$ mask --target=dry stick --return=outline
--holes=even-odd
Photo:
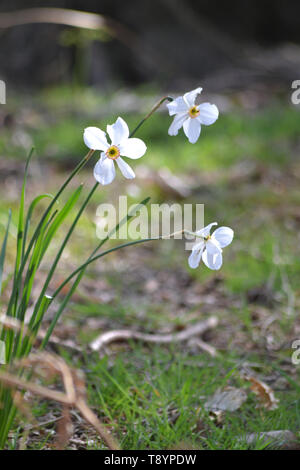
[[[113,437],[109,434],[96,416],[92,411],[87,405],[85,401],[79,398],[76,403],[76,407],[81,413],[87,422],[89,422],[98,432],[100,436],[106,444],[109,449],[114,450],[120,450],[120,447]]]
[[[9,373],[4,372],[0,372],[0,381],[10,387],[18,387],[24,390],[28,390],[35,394],[58,402],[68,406],[77,408],[81,413],[87,422],[91,424],[98,432],[101,438],[110,450],[120,450],[120,446],[110,434],[106,430],[99,420],[82,398],[78,398],[75,394],[73,401],[68,390],[64,393],[58,391],[50,390],[47,388],[21,379]]]
[[[31,8],[8,12],[1,12],[0,19],[0,28],[9,28],[21,25],[28,24],[45,23],[60,24],[82,29],[98,31],[104,30],[110,36],[118,40],[134,51],[139,52],[140,48],[140,39],[138,35],[118,21],[105,15],[89,12],[77,10],[51,7],[42,7],[38,8]],[[166,56],[162,56],[156,48],[146,44],[146,49],[144,54],[139,54],[145,65],[152,68],[159,66],[160,70],[172,69],[172,64]]]
[[[168,344],[174,342],[180,342],[185,341],[194,336],[200,335],[209,329],[214,328],[218,325],[218,321],[217,317],[213,316],[205,320],[197,323],[180,332],[162,335],[160,334],[145,334],[128,330],[113,330],[102,334],[90,343],[91,350],[98,351],[108,344],[115,341],[126,340],[132,339],[147,342],[161,344]]]
[[[18,387],[29,391],[33,393],[44,397],[54,401],[69,405],[73,405],[69,397],[65,393],[53,390],[47,388],[34,383],[29,382],[25,380],[19,378],[9,373],[3,372],[0,371],[0,381],[9,386],[10,387]]]
[[[0,371],[0,381],[12,388],[17,387],[21,389],[30,391],[35,394],[63,404],[69,407],[75,407],[81,412],[86,421],[92,425],[98,432],[101,438],[110,450],[120,450],[120,447],[116,440],[108,433],[97,417],[88,406],[82,398],[78,396],[71,371],[65,362],[57,356],[52,355],[48,353],[33,354],[19,363],[26,365],[35,363],[40,364],[45,363],[54,368],[60,373],[64,385],[65,393],[59,391],[47,389],[48,388],[20,378],[10,373]],[[20,322],[15,319],[8,318],[1,314],[0,321],[6,328],[11,328],[18,331],[21,327]],[[24,333],[28,332],[27,328]]]
[[[73,406],[79,410],[87,422],[91,424],[97,431],[109,449],[114,450],[120,450],[120,447],[113,437],[109,434],[96,416],[82,398],[75,397],[73,402],[67,394],[58,391],[50,390],[47,388],[21,379],[11,374],[4,372],[0,372],[0,381],[11,387],[18,387],[30,391],[34,394],[53,400],[66,405],[70,407]]]
[[[52,8],[42,7],[40,8],[32,8],[15,11],[1,13],[0,22],[0,28],[8,28],[26,24],[43,23],[48,23],[65,25],[78,28],[98,31],[99,30],[105,30],[110,35],[116,37],[121,41],[129,45],[130,45],[137,39],[136,35],[115,20],[97,13],[61,8]]]
[[[196,346],[206,352],[212,357],[216,357],[218,354],[218,353],[215,347],[205,342],[199,338],[194,338],[190,341],[193,341],[192,345]]]

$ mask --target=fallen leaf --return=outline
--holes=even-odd
[[[276,398],[272,389],[266,384],[260,380],[252,376],[245,376],[245,379],[251,382],[251,389],[257,397],[261,405],[268,410],[273,410],[278,408],[279,399]]]
[[[299,444],[295,435],[291,431],[287,430],[276,430],[278,431],[273,431],[257,433],[246,434],[245,438],[238,438],[238,441],[245,441],[249,446],[253,445],[257,442],[261,442],[268,445],[268,447],[284,449],[286,450],[290,449],[299,449]]]
[[[245,390],[233,387],[227,387],[222,392],[219,388],[214,394],[205,404],[205,408],[210,411],[234,411],[240,408],[247,399],[247,394]]]

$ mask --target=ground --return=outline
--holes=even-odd
[[[136,135],[147,142],[148,152],[144,158],[133,163],[138,177],[132,182],[125,182],[118,173],[118,181],[108,187],[99,187],[64,253],[52,289],[93,250],[97,242],[95,231],[96,207],[103,202],[117,201],[119,194],[127,194],[132,202],[139,202],[148,195],[155,202],[205,203],[205,223],[216,221],[235,229],[234,243],[224,250],[224,265],[219,272],[210,271],[203,265],[192,271],[187,264],[188,255],[181,240],[169,240],[131,247],[107,256],[91,266],[54,332],[61,342],[70,341],[68,346],[48,345],[62,355],[71,366],[82,369],[86,374],[89,404],[119,441],[123,449],[154,449],[173,448],[246,449],[245,434],[288,429],[299,437],[299,379],[300,367],[291,362],[293,341],[300,338],[299,293],[300,160],[299,107],[290,104],[288,97],[259,90],[255,92],[210,97],[221,109],[220,119],[213,126],[204,127],[197,145],[189,144],[181,131],[177,137],[168,137],[167,132],[170,121],[165,109],[146,122]],[[86,151],[82,138],[83,127],[95,125],[103,128],[120,114],[134,127],[160,96],[155,92],[144,89],[135,94],[125,91],[105,96],[89,89],[73,91],[61,88],[40,92],[35,98],[19,95],[0,112],[2,121],[0,149],[1,156],[0,219],[3,234],[9,206],[14,211],[6,270],[12,269],[19,198],[27,148],[34,144],[36,150],[29,176],[27,202],[42,192],[53,193]],[[211,316],[216,316],[220,323],[202,336],[209,350],[193,341],[164,345],[127,341],[110,345],[100,354],[89,350],[90,341],[106,330],[123,329],[158,334],[180,331]],[[27,444],[29,448],[48,448],[52,442],[57,419],[60,415],[59,405],[44,401],[34,401],[33,412],[41,426],[32,429]],[[236,411],[225,411],[220,417],[204,406],[216,391],[230,386],[247,391],[247,399]],[[95,434],[74,411],[75,432],[69,448],[104,448]],[[271,387],[279,403],[273,411],[261,405],[244,374],[254,376]],[[71,186],[66,196],[82,181],[86,192],[93,184],[92,169],[95,158]],[[9,448],[17,447],[23,428],[23,418],[19,417],[10,438]],[[42,267],[38,282],[42,283],[54,252],[63,235],[61,230],[57,235],[57,244]],[[1,301],[4,308],[9,292],[9,279]],[[75,208],[65,222],[66,229],[76,214]],[[266,443],[259,440],[253,445],[258,449],[266,447]],[[174,181],[165,172],[166,168],[180,179]],[[183,195],[182,186],[189,191]]]

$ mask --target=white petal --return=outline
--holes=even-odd
[[[198,267],[201,260],[201,257],[205,246],[204,242],[202,242],[195,245],[194,246],[190,255],[188,259],[189,266],[193,269],[197,268]]]
[[[169,128],[168,133],[171,136],[175,136],[177,135],[179,130],[182,126],[186,119],[187,121],[188,117],[188,114],[186,113],[182,113],[176,115],[172,123]]]
[[[185,112],[189,109],[189,107],[182,97],[178,97],[171,102],[167,104],[168,109],[169,111],[169,115],[172,116],[172,115],[180,113]]]
[[[112,144],[117,146],[120,144],[129,137],[129,129],[127,123],[120,117],[119,116],[115,123],[111,125],[107,125],[107,131],[110,137]]]
[[[116,161],[118,165],[120,170],[125,178],[130,179],[131,179],[135,178],[135,174],[131,167],[120,157],[116,159]]]
[[[234,233],[232,229],[228,227],[221,227],[217,229],[216,229],[212,235],[212,238],[216,239],[220,246],[223,248],[227,246],[231,243],[233,239]]]
[[[112,160],[108,158],[103,154],[102,154],[101,158],[97,163],[94,168],[94,176],[95,178],[100,184],[105,185],[109,184],[114,180],[115,176],[115,166],[113,160]]]
[[[185,134],[188,138],[190,143],[196,143],[200,135],[201,129],[201,125],[199,121],[195,118],[189,118],[184,122],[183,127]]]
[[[208,267],[213,270],[219,270],[222,265],[222,251],[220,247],[212,240],[208,240],[206,244],[206,249],[203,253],[202,257],[203,261],[206,265]]]
[[[192,107],[195,103],[195,102],[197,95],[201,93],[203,88],[199,87],[194,90],[191,91],[184,94],[183,98],[186,103],[188,107]]]
[[[89,127],[84,130],[84,136],[83,136],[86,146],[94,150],[106,150],[109,146],[108,142],[107,141],[105,132],[100,129],[96,127]]]
[[[215,223],[212,223],[203,228],[196,232],[196,234],[200,236],[207,237],[210,233],[211,227],[219,224],[217,222],[213,222]]]
[[[209,268],[213,270],[218,270],[221,268],[223,260],[222,259],[222,253],[219,253],[213,256],[214,257],[209,256],[207,250],[205,250],[202,256],[202,259],[205,265]]]
[[[121,155],[128,157],[132,159],[137,159],[143,156],[146,152],[147,148],[145,144],[141,139],[137,138],[130,138],[124,141],[123,141],[121,145],[120,146],[120,151]]]
[[[198,106],[198,108],[200,111],[200,113],[197,119],[199,120],[201,124],[207,125],[211,125],[212,124],[218,119],[219,113],[217,106],[213,104],[207,103],[203,103]]]

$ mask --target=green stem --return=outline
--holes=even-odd
[[[144,123],[166,100],[169,101],[173,101],[173,98],[168,96],[165,96],[156,103],[151,110],[140,122],[132,132],[131,132],[129,137],[132,137],[137,131]]]
[[[91,258],[79,267],[70,275],[62,283],[56,290],[53,295],[50,304],[49,302],[49,306],[66,284],[75,276],[85,270],[88,265],[100,258],[116,250],[130,246],[149,241],[157,240],[160,238],[147,238],[149,239],[136,240],[110,249],[103,252],[98,255]],[[67,302],[65,300],[63,303],[63,308],[59,309],[52,321],[47,331],[47,333],[41,345],[41,349],[45,347],[51,335],[59,317],[64,307]],[[81,276],[80,275],[72,288],[72,294],[81,280]]]

